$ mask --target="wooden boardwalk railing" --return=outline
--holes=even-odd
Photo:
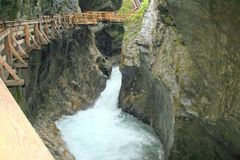
[[[51,154],[48,150],[27,119],[22,111],[1,79],[0,80],[0,160],[54,160]]]
[[[24,85],[24,79],[20,78],[17,74],[17,69],[22,68],[27,68],[28,66],[27,60],[29,57],[28,53],[33,50],[37,50],[41,49],[41,46],[45,45],[51,42],[51,39],[54,39],[59,32],[59,31],[73,27],[79,25],[95,25],[100,22],[105,22],[103,21],[121,23],[125,21],[131,14],[121,15],[114,12],[100,12],[90,11],[83,13],[77,13],[58,15],[47,16],[43,16],[38,19],[33,20],[13,21],[8,21],[0,22],[0,77],[4,82],[8,86],[20,86]]]

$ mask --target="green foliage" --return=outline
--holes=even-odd
[[[149,0],[143,0],[141,8],[136,12],[137,13],[133,15],[129,20],[129,21],[134,22],[135,22],[142,19],[143,15],[147,9],[149,4]]]
[[[17,15],[19,11],[20,2],[19,0],[15,1],[4,0],[0,1],[0,11],[1,9],[0,17],[2,20],[9,19],[16,19],[17,17]]]
[[[118,12],[118,13],[123,14],[131,12],[132,8],[132,0],[123,0],[122,5],[122,6]]]
[[[147,9],[149,4],[149,0],[143,0],[141,7],[138,11],[134,12],[134,14],[130,17],[128,19],[125,23],[125,30],[126,30],[124,38],[125,41],[130,39],[136,36],[139,32],[141,28],[141,24],[143,15]],[[127,14],[132,12],[132,0],[123,0],[122,6],[118,12],[120,14]]]

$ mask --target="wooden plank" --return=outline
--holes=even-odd
[[[17,44],[21,45],[21,44],[25,43],[25,39],[19,39],[21,40],[17,40]]]
[[[28,68],[28,64],[16,63],[14,63],[13,66],[13,68]]]
[[[27,20],[23,21],[7,21],[3,22],[5,23],[7,27],[14,27],[23,26],[29,24],[27,25],[34,24],[38,24],[38,23],[42,21],[40,20],[32,20],[26,21]]]
[[[6,86],[10,87],[23,86],[24,84],[24,80],[22,79],[18,80],[6,80],[3,82],[7,85]]]
[[[24,114],[19,106],[16,102],[7,88],[4,83],[0,80],[0,124],[0,156],[2,160],[54,160],[51,154],[46,147]]]

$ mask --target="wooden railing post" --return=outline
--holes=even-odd
[[[29,31],[29,25],[27,24],[26,23],[24,32],[25,34],[25,42],[28,48],[31,48],[30,35],[31,33]]]
[[[7,55],[7,59],[6,59],[9,65],[12,65],[13,63],[13,53],[11,49],[11,44],[13,44],[12,36],[12,32],[10,30],[10,32],[5,38],[5,43],[4,41],[5,48]]]
[[[34,36],[35,41],[39,44],[41,44],[40,37],[38,30],[40,30],[38,28],[38,24],[35,24],[34,28],[34,32],[35,38]]]

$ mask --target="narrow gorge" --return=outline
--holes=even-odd
[[[83,24],[68,28],[63,27],[47,45],[41,46],[41,50],[34,50],[29,53],[28,67],[15,70],[20,77],[24,77],[25,86],[7,87],[52,155],[57,160],[192,160],[240,160],[240,36],[240,0],[100,0],[0,0],[0,27],[12,20],[20,21],[40,18],[44,15],[61,15],[75,13],[87,13],[91,11],[106,12],[122,15],[127,13],[126,20],[117,22],[103,20],[93,24]],[[0,139],[0,149],[2,144]]]

